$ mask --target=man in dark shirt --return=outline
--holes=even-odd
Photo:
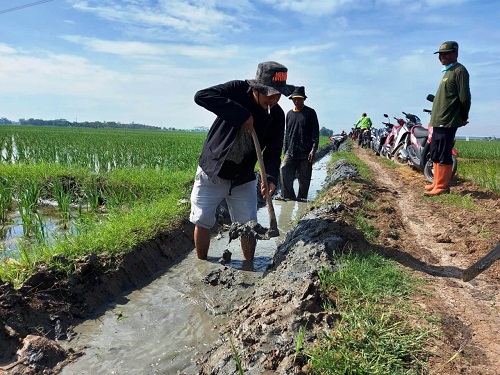
[[[437,52],[440,62],[445,68],[441,69],[444,73],[433,102],[430,124],[433,128],[432,138],[430,146],[430,157],[433,163],[434,178],[432,184],[425,186],[425,195],[433,196],[449,192],[449,183],[451,179],[453,166],[452,150],[456,132],[458,128],[467,124],[471,102],[471,96],[469,82],[469,73],[463,65],[457,62],[458,56],[458,43],[454,41],[447,41],[442,44]]]
[[[263,151],[263,160],[267,175],[269,194],[274,193],[278,176],[284,133],[285,117],[284,112],[278,103],[282,94],[289,96],[294,87],[286,83],[288,68],[274,61],[259,63],[255,79],[249,80],[234,80],[198,91],[195,95],[195,103],[218,115],[208,133],[200,158],[191,197],[191,208],[190,221],[195,224],[194,238],[198,259],[207,259],[210,242],[210,230],[215,224],[216,209],[222,200],[226,200],[232,221],[242,223],[257,219],[256,177],[254,171],[257,160],[257,156],[251,134],[253,127]],[[254,258],[256,239],[252,236],[240,236],[241,244],[244,260],[250,260]],[[264,182],[260,186],[261,194],[265,197]]]
[[[294,108],[287,113],[284,150],[284,159],[280,169],[281,175],[281,179],[282,197],[285,199],[306,201],[308,194],[312,172],[312,167],[313,159],[317,150],[319,141],[319,124],[316,112],[311,107],[305,106],[304,102],[306,98],[304,85],[296,88],[290,97],[294,104]],[[298,172],[299,193],[296,195],[292,185]]]

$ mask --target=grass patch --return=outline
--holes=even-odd
[[[418,281],[410,277],[393,262],[385,259],[375,253],[366,252],[355,254],[351,252],[340,256],[337,261],[341,266],[338,271],[324,270],[319,274],[323,289],[331,296],[331,304],[326,308],[341,317],[333,330],[324,333],[324,338],[313,347],[304,348],[313,374],[421,374],[424,370],[425,359],[430,354],[425,351],[425,342],[430,333],[430,328],[417,326],[410,317],[415,314],[407,303],[409,296],[417,290]]]
[[[466,196],[450,193],[452,194],[446,194],[438,195],[434,197],[427,197],[435,200],[443,204],[451,206],[460,207],[470,210],[477,210],[478,206],[475,204],[474,200],[471,196],[465,195]]]

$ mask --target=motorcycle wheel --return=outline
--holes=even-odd
[[[396,148],[393,154],[393,161],[400,165],[407,165],[408,163],[408,161],[401,158],[400,153],[400,152],[404,147],[404,145],[402,144]]]
[[[429,183],[432,183],[434,178],[433,177],[434,173],[433,172],[433,162],[429,159],[424,167],[424,175],[426,179]],[[457,170],[458,166],[458,164],[457,159],[455,155],[452,156],[453,163],[452,172],[452,176],[454,176]]]
[[[432,184],[433,182],[433,173],[434,175],[433,166],[433,162],[429,159],[425,165],[424,168],[423,173],[424,171],[424,175],[427,181]]]

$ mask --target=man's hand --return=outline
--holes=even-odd
[[[308,156],[308,160],[311,164],[312,163],[315,155],[315,152],[313,151],[311,151]]]
[[[274,193],[276,189],[276,184],[275,186],[274,182],[268,180],[268,186],[269,196],[272,196]],[[265,186],[264,182],[261,182],[261,194],[264,200],[266,199],[266,195]]]
[[[242,128],[248,133],[251,133],[253,126],[253,117],[251,114],[250,117],[242,124]]]

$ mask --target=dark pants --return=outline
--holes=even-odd
[[[430,146],[430,157],[432,162],[441,164],[446,165],[453,165],[452,152],[457,128],[452,128],[434,127],[433,129],[432,138]]]
[[[286,155],[285,156],[280,169],[281,186],[283,198],[290,199],[307,200],[308,193],[312,174],[312,163],[305,159],[294,159]],[[297,174],[298,172],[299,191],[296,197],[293,187],[293,183]]]

